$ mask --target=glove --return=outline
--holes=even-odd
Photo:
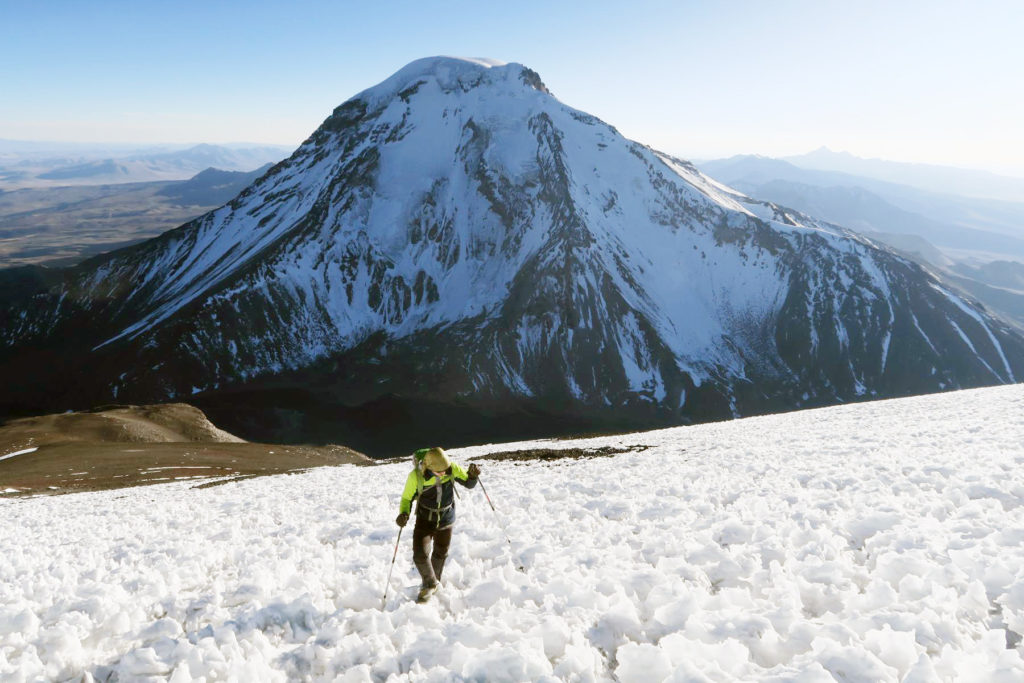
[[[468,468],[467,473],[469,478],[475,478],[479,477],[480,473],[480,469],[478,465],[474,463],[471,463]]]
[[[398,515],[396,519],[396,524],[400,527],[404,527],[407,523],[409,519],[409,514],[403,512]]]

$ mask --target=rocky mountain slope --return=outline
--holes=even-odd
[[[546,419],[546,428],[673,423],[852,400],[1015,381],[1024,374],[1024,340],[977,306],[943,287],[919,266],[847,230],[750,198],[712,181],[689,164],[622,137],[614,128],[553,98],[536,73],[520,65],[433,57],[412,63],[384,82],[344,102],[301,147],[226,206],[152,240],[69,269],[61,282],[8,303],[0,343],[0,372],[9,381],[8,406],[75,406],[114,398],[136,402],[192,396],[224,428],[251,437],[239,421],[269,429],[327,430],[352,428],[357,408],[383,401],[397,413],[433,416],[417,436],[457,437],[473,419],[488,415],[500,427]]]

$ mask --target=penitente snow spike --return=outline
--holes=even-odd
[[[495,507],[488,494],[481,478],[477,479],[485,496],[492,510],[498,518],[500,524],[511,551],[512,547],[512,542],[507,533],[507,531]],[[516,568],[519,571],[525,573],[525,567],[519,562]]]
[[[385,607],[387,593],[390,586],[390,582],[394,565],[396,559],[403,527],[400,527],[391,565],[388,576],[387,582],[382,600],[382,611]]]

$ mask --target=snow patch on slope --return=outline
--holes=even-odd
[[[982,327],[1001,360],[1009,382],[1017,382],[1001,345],[993,334],[988,324],[976,311],[971,308],[959,297],[939,286],[933,284],[933,288],[940,292],[963,312],[972,318]],[[997,378],[1001,381],[1007,381],[993,370],[985,363]],[[975,346],[965,339],[973,351]],[[957,330],[963,338],[964,334],[957,326]],[[984,361],[979,354],[979,359]]]
[[[0,456],[0,461],[15,457],[21,455],[27,454],[35,452],[39,448],[35,447],[25,449],[10,453]]]

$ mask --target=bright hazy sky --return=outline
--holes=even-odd
[[[967,166],[1024,176],[1024,0],[887,0],[809,0],[568,2],[544,1],[486,2],[370,0],[323,2],[130,1],[0,0],[0,138],[105,142],[262,142],[294,145],[306,138],[337,104],[417,58],[439,54],[486,57],[523,63],[537,71],[560,100],[603,118],[631,138],[688,158],[709,158],[749,152],[775,156],[802,153],[823,145],[860,156]]]

